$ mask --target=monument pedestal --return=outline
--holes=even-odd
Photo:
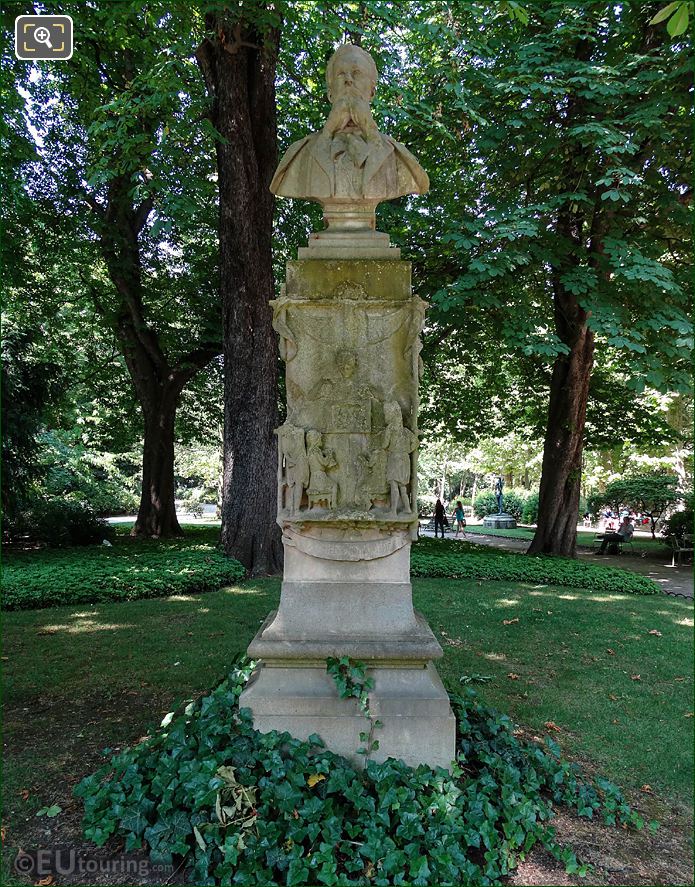
[[[286,283],[280,298],[273,302],[274,326],[281,336],[280,351],[286,362],[288,420],[279,430],[278,521],[283,530],[285,564],[279,609],[270,615],[248,648],[249,655],[261,662],[240,699],[240,706],[251,708],[256,729],[286,731],[300,739],[318,733],[330,749],[362,764],[360,733],[370,728],[355,699],[341,699],[326,666],[326,658],[346,656],[364,662],[375,683],[369,699],[373,718],[383,722],[373,735],[380,747],[370,757],[379,761],[394,756],[413,766],[423,763],[448,768],[455,756],[455,721],[445,690],[432,663],[443,655],[440,646],[423,617],[413,609],[409,569],[411,540],[417,536],[416,482],[419,337],[425,306],[411,291],[409,263],[396,258],[386,235],[341,233],[314,237],[297,262],[288,262]]]
[[[486,516],[483,521],[484,526],[487,527],[499,529],[511,529],[516,528],[517,524],[515,519],[512,515],[505,513],[500,513]]]

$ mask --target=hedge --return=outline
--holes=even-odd
[[[464,542],[450,541],[444,550],[441,542],[435,546],[432,539],[422,539],[413,547],[411,559],[411,575],[415,577],[489,580],[558,585],[612,593],[655,594],[661,592],[657,583],[645,576],[622,569],[593,564],[562,557],[532,556],[521,553],[502,551]]]

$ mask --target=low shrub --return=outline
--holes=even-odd
[[[14,552],[5,556],[3,608],[8,609],[28,609],[68,604],[129,600],[167,596],[176,593],[197,593],[216,590],[226,584],[237,581],[245,575],[244,569],[238,561],[226,557],[211,543],[194,540],[136,540],[117,536],[114,545],[68,551]]]
[[[6,539],[14,542],[21,541],[58,548],[92,545],[112,538],[112,531],[109,525],[97,516],[91,507],[85,503],[59,498],[44,498],[33,502],[20,510],[3,528]]]
[[[571,850],[557,845],[550,823],[554,803],[569,805],[585,818],[600,814],[606,823],[641,827],[643,823],[613,784],[605,780],[588,781],[577,765],[562,761],[557,743],[547,739],[545,747],[523,743],[514,733],[513,721],[484,706],[472,691],[452,700],[457,716],[457,760],[452,772],[420,766],[414,769],[394,759],[378,764],[368,760],[365,771],[357,771],[347,760],[327,751],[318,735],[301,742],[284,733],[261,734],[253,730],[247,710],[238,710],[238,699],[252,668],[248,661],[238,660],[226,679],[209,694],[171,715],[143,743],[112,756],[109,763],[75,787],[75,795],[84,801],[84,836],[101,847],[113,836],[124,840],[126,852],[146,848],[154,864],[182,864],[190,883],[255,885],[358,884],[468,885],[497,883],[536,842],[544,845],[571,873],[586,874]]]
[[[685,509],[678,511],[674,511],[663,524],[662,533],[664,537],[673,537],[681,540],[685,534],[692,534],[694,529],[695,514],[694,509],[695,500],[693,496],[688,496],[685,501]]]
[[[648,577],[625,570],[561,557],[535,556],[500,550],[455,540],[451,540],[445,547],[433,539],[423,538],[413,546],[411,558],[411,575],[415,577],[494,580],[559,585],[615,593],[654,594],[659,593],[659,586]]]
[[[538,518],[539,492],[533,492],[529,494],[524,503],[521,520],[524,524],[531,525],[537,524]]]

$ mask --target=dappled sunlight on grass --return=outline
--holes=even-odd
[[[135,629],[136,625],[129,623],[102,623],[92,619],[86,619],[76,624],[59,624],[47,625],[43,627],[42,633],[58,633],[62,632],[70,634],[78,634],[102,631],[113,631],[127,629]]]
[[[507,657],[504,653],[488,652],[480,654],[485,658],[492,661],[505,661]]]
[[[201,607],[197,609],[198,614],[199,613],[209,613],[210,611],[211,610],[207,607]]]
[[[695,626],[695,621],[691,618],[685,617],[679,620],[674,620],[676,625],[687,627],[691,627]]]
[[[178,602],[197,603],[201,601],[200,596],[186,595],[172,595],[164,598],[165,602]]]
[[[239,595],[256,595],[264,593],[262,589],[249,585],[247,586],[228,586],[223,588],[222,592],[226,594]]]
[[[521,603],[519,599],[502,598],[495,602],[495,606],[500,608],[504,607],[515,606]]]
[[[577,594],[567,593],[560,593],[556,591],[544,591],[534,590],[528,592],[529,596],[551,598],[556,601],[561,600],[574,600],[600,602],[608,602],[613,603],[618,602],[624,604],[626,600],[625,596],[620,594],[605,594],[594,592],[590,590],[583,590]]]

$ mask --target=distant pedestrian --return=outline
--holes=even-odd
[[[438,527],[441,529],[441,537],[444,538],[444,529],[446,517],[444,506],[440,498],[437,498],[434,511],[434,519],[435,539],[437,536]]]
[[[456,522],[456,530],[455,537],[458,537],[460,531],[465,538],[465,532],[466,522],[462,504],[460,500],[457,500],[454,515]]]

